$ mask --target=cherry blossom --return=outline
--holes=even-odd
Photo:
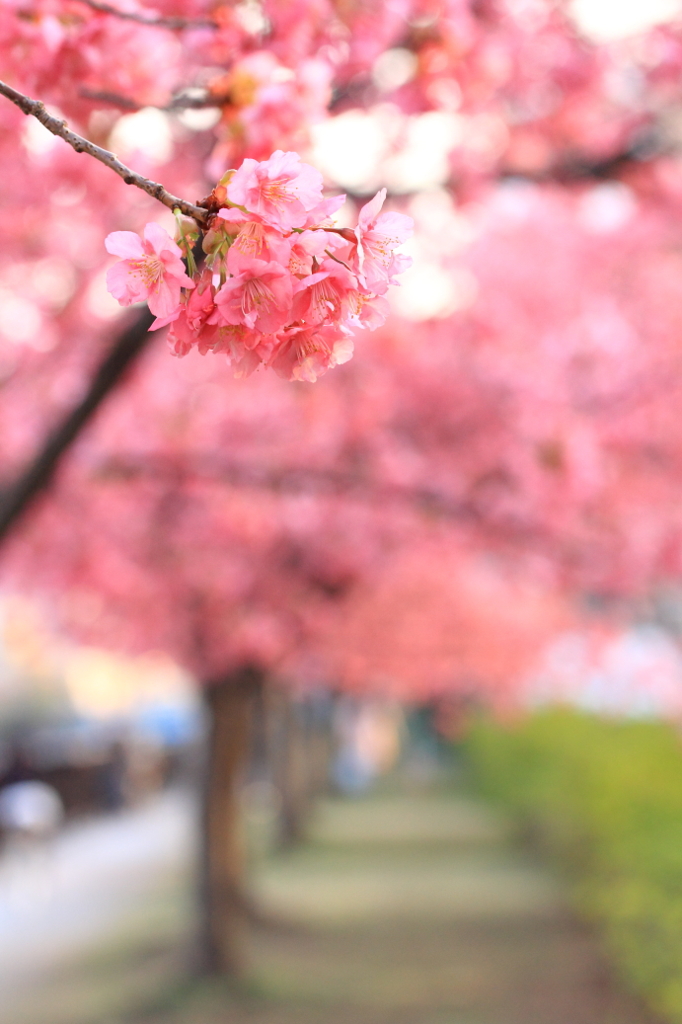
[[[252,259],[245,263],[238,274],[227,279],[215,295],[216,310],[209,319],[211,323],[237,326],[241,325],[264,334],[273,334],[285,326],[291,316],[291,298],[292,294],[291,277],[286,268],[275,262],[267,262],[257,259]]]
[[[227,255],[227,265],[230,273],[237,274],[254,259],[267,262],[276,261],[285,266],[290,258],[292,239],[284,236],[278,231],[259,221],[242,216],[242,223],[229,247]],[[239,224],[235,219],[235,214],[240,215],[241,211],[230,208],[220,209],[218,215],[228,223]]]
[[[152,313],[157,317],[167,322],[179,314],[181,290],[194,288],[194,283],[188,276],[183,263],[181,250],[162,227],[152,222],[146,225],[142,240],[135,232],[123,231],[113,232],[106,237],[105,244],[108,252],[122,258],[122,262],[116,264],[107,271],[107,288],[123,306],[146,300]]]
[[[411,235],[411,218],[397,212],[379,213],[385,197],[385,189],[361,209],[359,229],[334,228],[333,219],[345,196],[322,197],[322,177],[315,169],[301,162],[298,154],[278,152],[266,161],[245,160],[239,169],[227,173],[211,195],[220,208],[210,215],[201,241],[208,269],[195,270],[192,280],[186,275],[180,256],[191,259],[184,227],[179,224],[178,245],[154,223],[146,226],[144,244],[133,232],[114,232],[107,237],[107,250],[125,258],[107,272],[108,289],[123,305],[150,297],[150,309],[157,315],[152,330],[172,325],[167,339],[174,355],[185,356],[195,346],[200,354],[224,354],[239,377],[248,376],[261,366],[273,368],[278,375],[313,382],[329,369],[349,360],[354,350],[348,336],[357,328],[375,329],[384,323],[390,310],[384,295],[395,275],[410,264],[408,259],[394,253],[394,248]]]
[[[314,382],[329,369],[347,362],[353,356],[353,342],[346,332],[336,325],[327,325],[317,330],[306,328],[295,329],[286,333],[271,363],[276,373],[286,379]]]
[[[305,225],[309,213],[321,204],[323,180],[319,170],[300,162],[299,154],[277,150],[267,161],[258,162],[247,158],[232,177],[227,186],[227,194],[230,201],[256,215],[282,232]]]
[[[179,356],[186,355],[201,334],[202,340],[199,344],[200,351],[203,343],[205,353],[210,346],[210,332],[206,328],[207,321],[214,311],[215,304],[210,271],[204,270],[195,287],[186,297],[172,323],[168,336],[168,342],[172,352]]]
[[[411,261],[409,257],[395,254],[394,250],[412,235],[412,223],[409,217],[397,212],[380,212],[386,197],[386,189],[381,189],[374,198],[361,209],[356,230],[357,249],[351,258],[351,264],[368,288],[380,294],[386,291],[396,275],[409,268]]]

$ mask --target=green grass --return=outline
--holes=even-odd
[[[485,721],[474,727],[466,745],[480,791],[512,811],[524,828],[572,878],[576,900],[581,910],[599,923],[614,958],[630,984],[645,996],[651,1006],[671,1021],[682,1022],[682,744],[672,725],[641,721],[613,721],[566,710],[555,710],[534,715],[508,728]]]

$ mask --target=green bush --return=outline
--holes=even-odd
[[[682,1023],[682,743],[673,726],[659,722],[617,721],[566,710],[553,710],[533,715],[509,728],[486,721],[475,725],[466,742],[477,785],[490,798],[505,805],[574,880],[576,899],[581,910],[600,923],[613,955],[629,982],[648,999],[651,1006],[672,1021]]]

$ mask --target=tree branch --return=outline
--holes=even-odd
[[[0,498],[0,543],[34,498],[49,485],[62,457],[96,411],[105,397],[117,384],[124,373],[153,336],[147,332],[154,318],[147,308],[140,312],[123,333],[99,366],[83,399],[48,436],[42,448],[16,482]]]
[[[473,500],[456,500],[432,488],[387,483],[349,471],[332,468],[317,468],[305,466],[286,466],[270,467],[233,460],[226,460],[219,454],[211,452],[194,453],[185,460],[161,456],[117,456],[104,460],[93,472],[98,480],[124,481],[143,479],[201,481],[278,493],[309,494],[346,497],[378,504],[389,502],[403,504],[432,515],[463,520],[479,518],[479,512]]]
[[[148,331],[155,317],[145,308],[130,322],[98,367],[83,398],[65,417],[46,438],[41,448],[16,482],[0,494],[0,544],[37,495],[49,486],[61,460],[108,395],[120,382],[124,374],[155,336]],[[202,265],[204,257],[200,241],[194,246],[193,255],[198,268]]]
[[[106,91],[92,90],[85,88],[81,88],[78,92],[79,97],[87,100],[112,106],[122,110],[136,112],[143,108],[143,104],[133,99],[117,93]]]
[[[167,17],[122,10],[108,3],[97,0],[79,0],[86,6],[97,12],[114,16],[120,19],[135,22],[142,25],[177,30],[192,28],[210,28],[215,29],[219,28],[218,22],[212,19],[189,19],[177,16],[171,16]]]
[[[218,109],[230,100],[227,96],[214,97],[204,89],[198,91],[198,95],[183,93],[176,96],[165,106],[152,105],[157,109],[167,112],[183,111],[189,109],[204,109],[211,108]],[[82,87],[77,94],[84,99],[106,104],[113,106],[122,110],[137,111],[151,104],[144,104],[132,98],[114,92],[91,90]]]
[[[171,194],[160,184],[144,177],[126,166],[111,152],[98,146],[69,129],[66,122],[49,114],[42,102],[29,98],[0,80],[0,93],[16,105],[27,115],[33,116],[53,134],[63,139],[78,153],[86,153],[107,166],[124,180],[126,184],[133,184],[172,210],[178,208],[183,213],[203,225],[207,221],[208,213],[205,209]]]
[[[654,124],[638,131],[623,148],[602,159],[592,158],[578,151],[568,155],[545,169],[535,172],[519,170],[512,167],[501,167],[499,176],[503,179],[510,177],[539,182],[557,182],[565,184],[587,180],[605,181],[616,178],[623,171],[636,164],[645,164],[670,152]]]

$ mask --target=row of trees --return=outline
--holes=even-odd
[[[3,172],[0,262],[0,444],[5,490],[1,520],[5,585],[51,593],[60,624],[82,639],[133,650],[163,648],[206,684],[212,720],[206,800],[206,964],[227,970],[235,965],[234,940],[225,920],[238,909],[234,788],[254,697],[267,677],[422,695],[478,687],[500,704],[509,701],[541,642],[565,620],[567,599],[588,593],[603,600],[638,595],[680,572],[678,407],[682,189],[675,131],[682,60],[682,30],[675,22],[608,43],[588,39],[565,5],[544,0],[397,0],[349,4],[325,0],[226,4],[205,0],[103,3],[93,0],[13,0],[0,10],[0,53],[10,89],[45,102],[89,143],[115,150],[134,168],[132,188],[100,161],[76,151],[9,102],[0,107],[0,160]],[[172,231],[172,215],[155,204],[155,179],[206,227],[206,197],[226,171],[246,159],[266,160],[275,149],[294,150],[325,168],[328,188],[349,187],[349,205],[359,207],[384,183],[390,186],[387,207],[415,218],[414,263],[386,325],[364,338],[354,361],[313,385],[258,375],[236,382],[222,357],[173,359],[146,312],[120,315],[106,292],[104,238],[110,231],[139,230],[152,216]],[[351,161],[333,155],[348,134],[361,140],[383,132],[373,165],[358,147]]]

